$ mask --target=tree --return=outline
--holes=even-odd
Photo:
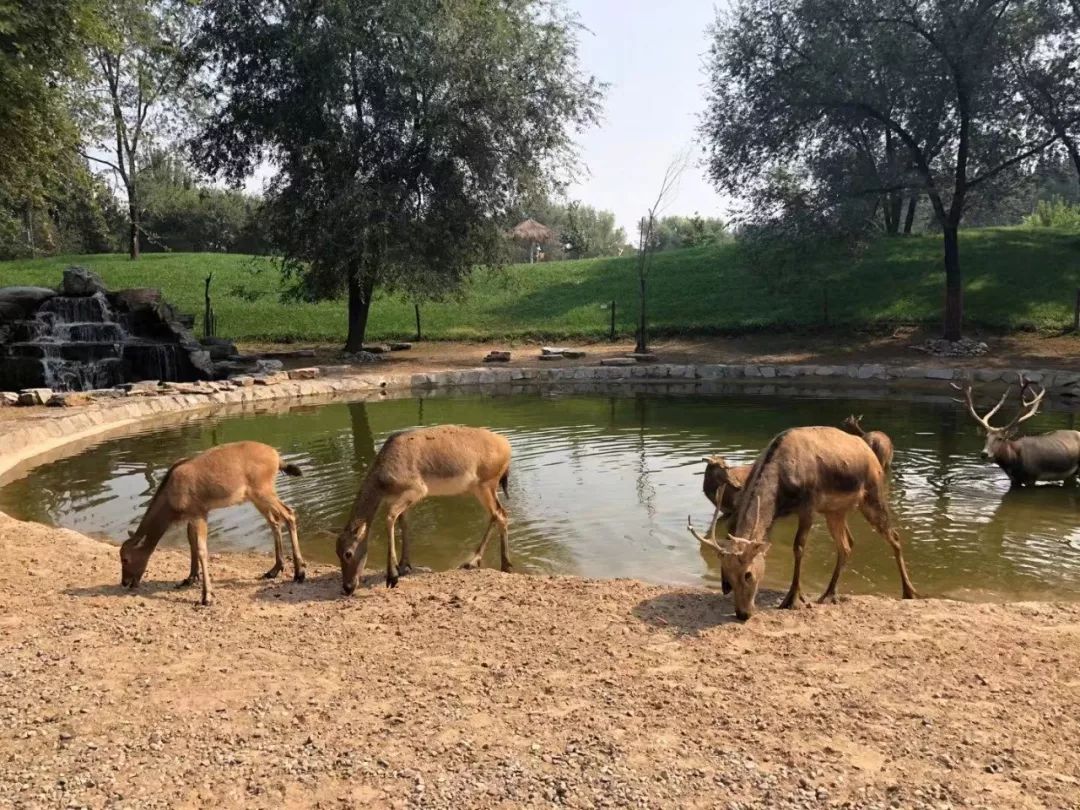
[[[102,0],[105,31],[88,55],[92,76],[82,114],[88,159],[114,173],[125,191],[128,214],[128,249],[131,259],[139,258],[141,228],[140,171],[153,147],[177,134],[187,108],[183,93],[186,77],[186,49],[190,43],[194,9],[190,0]]]
[[[1059,136],[1034,122],[1011,56],[1037,44],[1041,33],[1031,22],[1040,12],[1042,0],[962,0],[946,3],[935,0],[742,0],[729,17],[718,19],[711,51],[709,109],[701,129],[710,151],[710,175],[721,188],[737,193],[789,159],[811,166],[823,148],[865,128],[888,139],[897,151],[903,171],[885,176],[888,184],[862,192],[882,194],[918,192],[928,200],[943,237],[945,281],[944,336],[951,340],[960,339],[963,319],[963,287],[958,230],[971,199],[995,182],[1004,182],[1033,160]]]
[[[648,353],[647,286],[652,256],[657,247],[657,225],[664,209],[676,194],[679,181],[687,165],[689,157],[685,152],[675,157],[665,170],[656,198],[639,223],[639,240],[636,267],[638,283],[639,302],[638,325],[636,332],[635,353]]]
[[[577,24],[556,4],[519,0],[245,0],[204,0],[199,50],[207,55],[209,122],[193,145],[199,166],[237,182],[266,157],[279,169],[267,195],[268,222],[286,272],[299,280],[298,293],[312,298],[347,294],[349,324],[346,350],[361,349],[375,288],[403,292],[414,300],[442,296],[457,289],[475,265],[501,263],[507,248],[501,225],[506,216],[546,173],[570,164],[571,148],[568,125],[584,126],[596,120],[600,87],[577,68]]]
[[[696,212],[692,217],[676,216],[661,217],[656,224],[656,250],[660,251],[703,246],[722,242],[729,238],[726,223],[719,218],[703,218]]]
[[[565,208],[565,217],[560,229],[561,241],[570,258],[589,258],[616,255],[627,239],[623,229],[615,226],[615,216],[612,212],[599,210],[576,201],[568,204]]]
[[[46,225],[50,201],[65,194],[65,188],[80,170],[76,152],[77,132],[70,114],[68,86],[82,68],[82,52],[94,35],[97,22],[96,7],[88,0],[37,0],[31,3],[17,0],[0,0],[0,249],[5,255],[32,254],[38,249],[37,233]]]

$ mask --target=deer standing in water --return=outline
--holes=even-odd
[[[752,469],[752,465],[730,466],[722,456],[714,455],[701,458],[706,464],[703,483],[703,492],[706,497],[716,507],[707,533],[708,537],[715,538],[716,527],[720,519],[726,519],[732,516],[737,509],[741,492]]]
[[[688,527],[698,541],[712,546],[720,554],[723,578],[732,586],[736,618],[745,621],[753,614],[756,595],[765,570],[765,555],[769,548],[768,534],[775,520],[790,514],[798,514],[799,522],[794,541],[794,571],[790,588],[780,607],[793,609],[801,602],[800,581],[802,556],[815,511],[824,515],[838,552],[833,575],[819,602],[834,601],[839,575],[851,554],[853,539],[847,524],[847,514],[857,507],[871,525],[892,547],[900,574],[903,598],[913,598],[917,595],[906,571],[899,534],[892,528],[885,496],[885,477],[880,462],[863,440],[832,427],[801,427],[778,433],[755,462],[748,481],[743,490],[732,529],[727,542],[710,541]]]
[[[275,540],[275,564],[263,576],[268,579],[276,578],[284,568],[284,561],[281,523],[285,524],[290,535],[295,582],[304,582],[305,566],[300,549],[294,512],[279,499],[275,490],[275,478],[281,471],[291,476],[301,476],[301,471],[296,465],[283,463],[276,449],[258,442],[242,441],[219,445],[195,456],[183,459],[172,465],[154,494],[138,527],[121,546],[122,586],[134,589],[140,583],[150,557],[164,533],[173,523],[186,521],[191,558],[189,574],[177,587],[191,586],[202,575],[202,605],[211,604],[212,588],[208,570],[207,516],[210,511],[250,501],[268,522]]]
[[[504,437],[485,429],[450,425],[442,425],[400,432],[391,435],[378,452],[360,487],[349,518],[337,541],[337,552],[342,570],[343,592],[348,595],[355,591],[366,562],[370,529],[378,509],[385,500],[388,541],[386,587],[396,587],[400,575],[395,546],[395,525],[407,510],[428,496],[474,495],[489,512],[490,520],[479,547],[463,568],[479,567],[492,531],[498,526],[501,539],[501,570],[508,573],[512,568],[508,551],[507,514],[496,493],[500,485],[506,493],[511,455],[511,446]],[[408,533],[403,523],[401,569],[409,569]]]
[[[1080,465],[1080,430],[1058,430],[1035,436],[1015,437],[1018,426],[1036,415],[1046,392],[1042,389],[1032,397],[1027,396],[1028,389],[1032,388],[1032,382],[1019,374],[1018,381],[1021,404],[1016,416],[1004,427],[993,427],[989,421],[1003,406],[1011,390],[1006,389],[999,402],[983,416],[979,416],[974,405],[971,384],[952,386],[963,393],[963,398],[955,401],[966,404],[969,412],[985,433],[986,440],[980,456],[985,459],[992,459],[1008,476],[1013,487],[1032,485],[1039,481],[1063,481],[1076,476]]]
[[[878,459],[882,467],[886,472],[890,469],[894,453],[894,444],[888,435],[881,431],[865,431],[861,425],[862,415],[850,415],[841,423],[841,429],[850,434],[861,437],[868,445]]]

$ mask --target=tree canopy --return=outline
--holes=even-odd
[[[302,294],[321,297],[348,292],[350,325],[347,349],[360,349],[375,286],[429,298],[455,289],[476,264],[498,263],[506,253],[503,220],[524,195],[535,189],[549,172],[568,166],[572,157],[570,128],[594,122],[601,88],[577,66],[577,23],[556,4],[517,0],[207,0],[196,51],[206,55],[208,123],[195,142],[194,152],[201,167],[237,182],[266,158],[279,170],[266,195],[271,234],[282,249],[284,266],[298,277]]]

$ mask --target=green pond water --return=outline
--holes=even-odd
[[[106,441],[80,454],[38,467],[0,489],[0,509],[12,515],[120,541],[137,523],[165,469],[176,459],[224,442],[248,439],[269,443],[304,470],[304,478],[278,477],[278,494],[298,512],[301,543],[308,559],[336,563],[332,536],[342,527],[362,476],[387,434],[407,427],[445,423],[485,426],[507,435],[513,447],[509,498],[511,552],[519,572],[576,574],[600,578],[630,577],[662,583],[719,585],[719,563],[686,533],[687,515],[703,530],[712,512],[701,491],[701,456],[720,451],[734,463],[749,463],[774,434],[790,426],[837,423],[847,412],[864,413],[864,425],[890,433],[897,447],[890,494],[913,582],[923,594],[971,599],[1080,598],[1080,489],[1068,485],[1009,491],[1004,473],[977,457],[983,441],[959,406],[922,402],[639,393],[634,395],[582,396],[538,394],[446,397],[300,407],[285,413],[217,418]],[[441,570],[462,564],[476,544],[488,520],[478,502],[466,497],[427,500],[409,513],[414,564]],[[900,594],[897,573],[887,545],[854,513],[855,554],[841,581],[841,592]],[[270,531],[251,505],[211,513],[211,550],[260,549],[271,555]],[[824,588],[833,564],[833,544],[819,518],[804,561],[806,590]],[[784,589],[790,576],[793,520],[785,519],[773,529],[767,584]],[[1074,426],[1074,415],[1050,412],[1034,420],[1033,431]],[[385,561],[383,524],[378,520],[369,565]],[[166,544],[187,548],[182,525],[166,536]],[[486,563],[495,566],[499,555],[493,542]]]

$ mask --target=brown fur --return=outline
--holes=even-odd
[[[815,511],[824,515],[837,547],[837,559],[832,578],[820,601],[834,600],[837,582],[851,552],[852,538],[846,522],[847,514],[857,508],[880,535],[892,546],[899,570],[904,599],[916,596],[906,570],[899,536],[892,527],[885,497],[885,478],[881,463],[863,440],[832,427],[806,427],[789,430],[776,436],[755,463],[740,500],[728,546],[720,548],[724,576],[735,591],[736,615],[743,620],[753,613],[754,600],[764,569],[764,555],[769,546],[767,536],[775,520],[793,513],[800,517],[794,544],[795,565],[792,583],[781,607],[794,608],[801,600],[800,588],[801,560]]]
[[[509,442],[503,437],[486,429],[448,425],[443,425],[396,433],[388,438],[376,456],[361,485],[348,522],[338,537],[337,551],[341,565],[344,591],[348,594],[355,590],[366,561],[370,528],[378,508],[384,501],[388,504],[386,517],[388,530],[387,587],[395,587],[399,574],[395,545],[395,525],[409,508],[430,495],[450,495],[473,494],[488,510],[491,518],[480,545],[465,567],[478,567],[493,529],[499,526],[501,538],[501,566],[503,571],[511,570],[507,541],[507,515],[497,495],[498,485],[506,491],[511,454]],[[402,523],[401,569],[410,568],[407,529]]]
[[[882,431],[865,431],[861,424],[862,416],[849,415],[841,424],[841,428],[847,433],[861,437],[874,453],[882,467],[886,472],[890,469],[894,453],[894,446],[890,437]]]
[[[275,565],[263,576],[275,578],[285,566],[280,526],[283,522],[289,531],[292,548],[295,580],[302,582],[305,576],[305,565],[300,551],[294,512],[279,500],[275,490],[275,478],[280,471],[294,476],[302,474],[295,465],[283,463],[275,448],[257,442],[245,441],[220,445],[195,456],[178,461],[169,469],[154,495],[138,527],[121,547],[122,585],[133,588],[140,583],[150,557],[164,533],[173,523],[186,522],[191,556],[189,575],[179,586],[191,585],[202,576],[202,604],[210,604],[212,587],[207,567],[207,516],[210,511],[250,501],[264,516],[271,528],[275,542]]]
[[[714,538],[718,522],[731,517],[737,509],[740,495],[753,465],[730,467],[722,456],[714,455],[702,459],[706,464],[703,483],[703,492],[707,499],[716,507],[707,536]]]

